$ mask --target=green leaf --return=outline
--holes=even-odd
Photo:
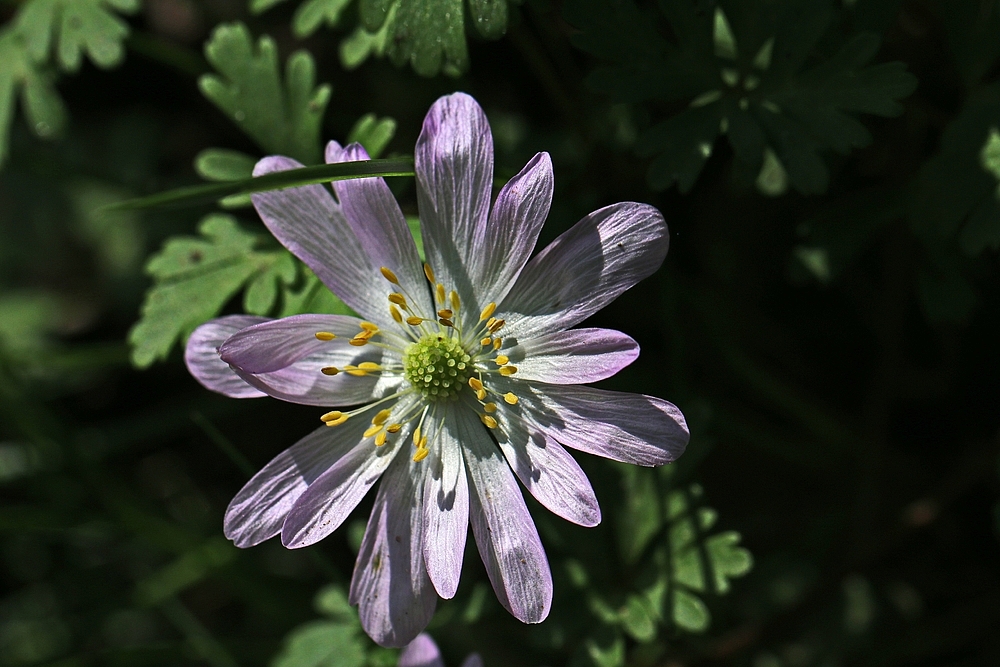
[[[599,636],[585,640],[584,647],[587,655],[596,667],[620,667],[625,664],[625,645],[624,638],[617,631],[612,633],[606,631]]]
[[[231,543],[219,536],[211,539],[195,548],[188,551],[158,570],[145,577],[137,583],[134,598],[140,606],[153,606],[173,597],[189,587],[196,584],[211,574],[213,570],[227,565],[234,560],[238,552]]]
[[[380,57],[384,56],[387,48],[390,32],[390,28],[393,24],[396,8],[394,3],[390,9],[390,13],[377,29],[369,31],[362,22],[351,35],[341,42],[339,50],[341,63],[344,68],[350,70],[357,68],[371,56]]]
[[[65,126],[66,118],[65,108],[53,84],[54,77],[36,64],[28,54],[23,38],[10,30],[0,32],[0,165],[4,164],[7,154],[10,129],[14,118],[16,101],[19,97],[29,126],[36,136],[43,138],[53,138],[59,135]]]
[[[106,208],[113,210],[148,208],[160,206],[186,206],[210,203],[220,198],[235,195],[247,195],[252,193],[346,179],[373,176],[414,176],[412,158],[393,158],[319,165],[271,173],[258,177],[226,183],[190,186],[117,203]]]
[[[879,40],[873,33],[858,33],[812,67],[806,68],[807,56],[816,51],[832,15],[826,0],[808,0],[762,9],[763,3],[723,3],[711,13],[702,10],[697,3],[681,0],[663,0],[657,5],[663,17],[654,17],[631,0],[609,3],[598,0],[566,0],[563,17],[580,30],[572,43],[605,61],[587,79],[593,88],[623,102],[654,101],[654,110],[686,100],[688,108],[653,125],[636,143],[642,156],[656,156],[647,173],[651,187],[662,190],[676,183],[680,192],[688,192],[703,169],[718,134],[728,134],[741,178],[757,181],[758,189],[773,197],[792,187],[805,195],[825,192],[830,177],[821,153],[831,151],[846,154],[871,142],[871,135],[853,114],[898,115],[902,109],[897,100],[911,94],[917,82],[901,63],[868,64],[878,52]],[[673,32],[670,39],[654,27],[665,17]]]
[[[279,314],[280,317],[310,313],[355,315],[355,313],[338,298],[305,266],[301,266],[299,271],[303,276],[302,284],[296,290],[286,289],[283,296],[282,308]]]
[[[378,119],[375,114],[370,113],[361,117],[354,125],[347,138],[348,143],[358,142],[363,146],[371,158],[378,158],[384,151],[395,134],[396,128],[396,121],[389,117]]]
[[[287,636],[283,649],[270,663],[271,667],[361,667],[366,664],[365,646],[353,626],[331,621],[314,621],[298,627]]]
[[[241,152],[227,149],[211,148],[202,151],[195,157],[194,166],[197,173],[206,180],[218,182],[231,182],[252,178],[253,169],[258,159]],[[228,209],[241,208],[251,206],[249,194],[228,196],[220,201],[220,205]]]
[[[312,57],[305,51],[297,51],[287,59],[283,84],[279,70],[276,45],[270,37],[263,35],[254,46],[249,30],[241,22],[218,26],[205,47],[206,59],[223,75],[205,74],[198,80],[202,93],[249,135],[266,153],[287,155],[307,164],[320,161],[320,141],[319,132],[323,114],[331,95],[331,87],[325,84],[315,88],[315,67]]]
[[[672,617],[677,626],[688,631],[698,633],[703,632],[708,629],[710,622],[710,613],[702,600],[680,588],[673,590],[672,601]]]
[[[36,353],[47,345],[47,335],[57,330],[64,316],[64,305],[54,293],[38,290],[25,290],[23,291],[8,291],[0,297],[0,349],[7,353]]]
[[[342,12],[352,0],[307,0],[298,7],[293,18],[292,27],[294,34],[301,39],[311,35],[324,23],[330,28],[338,25]]]
[[[625,632],[638,642],[647,642],[653,640],[656,636],[657,632],[655,620],[648,601],[641,596],[631,595],[627,600],[626,604],[620,613],[620,623]]]
[[[621,473],[624,501],[617,527],[618,531],[619,549],[625,562],[630,563],[636,562],[653,538],[658,534],[662,524],[656,474],[653,470],[624,464],[617,467]]]
[[[262,237],[243,231],[229,215],[215,214],[205,218],[199,226],[200,237],[180,237],[168,239],[160,253],[151,258],[145,270],[155,279],[143,305],[141,318],[129,333],[133,365],[143,368],[167,356],[176,341],[186,338],[197,326],[218,315],[224,305],[251,280],[286,279],[288,254],[285,250],[262,252],[255,249]],[[274,303],[264,306],[263,295],[257,294],[252,299],[256,312],[266,312]]]
[[[84,52],[97,67],[108,68],[118,65],[124,57],[123,40],[129,35],[129,26],[111,10],[127,14],[135,13],[140,7],[140,0],[31,0],[21,10],[15,20],[15,29],[24,39],[30,55],[38,63],[48,62],[52,49],[57,54],[59,64],[63,70],[72,72],[79,69]]]

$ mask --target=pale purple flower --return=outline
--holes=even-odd
[[[544,550],[514,475],[538,501],[559,516],[585,527],[600,523],[600,509],[588,479],[565,447],[647,467],[670,462],[682,453],[689,437],[683,416],[675,406],[658,398],[580,386],[610,377],[638,357],[638,344],[620,331],[592,328],[570,329],[660,267],[668,248],[668,229],[659,211],[644,204],[620,203],[593,212],[528,261],[552,198],[553,178],[549,155],[540,152],[502,188],[490,211],[494,147],[486,117],[471,96],[456,94],[437,100],[426,117],[415,155],[418,202],[427,263],[422,265],[400,208],[382,178],[335,181],[332,191],[320,185],[254,194],[254,205],[270,231],[348,305],[366,319],[334,315],[300,315],[277,320],[239,315],[220,318],[198,328],[189,339],[186,358],[191,373],[207,387],[233,397],[271,396],[296,403],[336,408],[320,417],[325,424],[268,463],[235,497],[225,515],[225,534],[240,547],[250,547],[279,534],[285,547],[313,545],[339,527],[380,476],[384,475],[359,553],[349,593],[367,633],[382,645],[406,645],[428,624],[438,597],[452,598],[458,585],[469,523],[498,599],[518,620],[540,623],[550,611],[552,580]],[[362,147],[329,143],[327,162],[368,159]],[[256,164],[255,176],[300,166],[290,158],[268,157]]]
[[[444,663],[437,646],[431,637],[425,633],[421,633],[408,644],[402,651],[399,658],[398,667],[445,667]],[[483,667],[483,662],[478,654],[472,653],[464,660],[461,667]]]

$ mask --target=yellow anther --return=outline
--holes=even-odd
[[[445,289],[443,285],[439,283],[436,287],[435,293],[437,302],[444,303],[446,296]]]
[[[517,371],[517,367],[508,365],[509,366],[504,366],[499,369],[500,374],[507,377],[514,375]]]
[[[419,462],[428,456],[429,450],[425,448],[421,448],[423,449],[418,449],[415,453],[413,457],[413,462]]]
[[[497,428],[498,424],[497,420],[493,417],[485,413],[480,415],[481,420],[488,428],[493,429]]]
[[[406,317],[406,323],[412,326],[417,326],[426,320],[422,318],[414,316]]]
[[[404,310],[408,310],[407,303],[405,297],[401,294],[393,292],[388,295],[388,299],[390,302],[399,306]]]
[[[322,367],[321,372],[325,375],[332,376],[336,375],[341,371],[336,367],[331,367]]]
[[[398,323],[402,323],[403,319],[401,314],[397,307],[393,304],[390,304],[389,310],[392,317]]]
[[[354,338],[360,339],[362,338],[367,340],[370,339],[378,333],[377,329],[375,330],[364,329],[356,334],[355,334]]]
[[[336,335],[331,332],[321,331],[315,333],[315,337],[321,341],[330,341],[336,338]]]
[[[320,417],[321,421],[326,422],[333,421],[341,418],[345,414],[340,411],[332,411],[324,414]]]
[[[460,310],[460,306],[461,304],[459,296],[456,291],[452,290],[449,296],[451,305],[453,310],[456,311]]]
[[[503,396],[504,400],[507,404],[514,405],[518,403],[518,397],[514,394],[512,392],[508,392]]]
[[[421,438],[421,429],[419,425],[414,431],[412,438],[414,446],[418,446]]]
[[[376,414],[372,419],[372,425],[383,425],[387,420],[391,413],[390,409],[383,409]]]
[[[373,334],[378,332],[380,328],[376,324],[366,321],[362,321],[359,326],[362,330],[370,332]]]
[[[346,414],[340,413],[340,416],[336,418],[326,419],[323,420],[327,426],[332,427],[340,425],[347,421],[350,415]],[[333,414],[332,412],[327,414]]]
[[[382,370],[378,363],[369,361],[358,363],[358,368],[363,370],[370,371],[375,371]]]
[[[494,351],[495,350],[499,350],[502,344],[502,340],[499,338],[494,338],[492,343]]]
[[[502,319],[498,319],[493,322],[493,324],[488,327],[491,333],[496,333],[499,329],[503,327],[506,321]]]
[[[436,312],[440,318],[451,319],[453,316],[453,311],[449,309],[441,309]]]
[[[485,412],[490,413],[496,412],[497,408],[496,404],[492,402],[484,404],[484,407]]]
[[[390,283],[398,285],[398,279],[393,271],[386,267],[381,267],[380,271],[385,279],[389,281]]]
[[[386,432],[394,434],[400,431],[403,425],[399,423],[394,423],[387,426],[386,428]]]
[[[499,355],[494,359],[495,363],[499,366],[503,366],[509,362],[508,356],[504,355]]]
[[[433,284],[436,283],[435,275],[432,269],[428,263],[423,263],[423,269],[425,276],[429,282]]]
[[[363,437],[367,438],[373,436],[383,429],[383,425],[372,425],[363,433]]]
[[[369,341],[369,339],[365,337],[356,337],[348,341],[350,345],[354,346],[358,346],[358,347],[366,345]]]
[[[475,392],[476,396],[479,401],[483,401],[486,397],[488,392],[484,389],[480,389]]]
[[[363,377],[368,375],[368,371],[354,366],[345,367],[345,372],[350,375],[358,377]]]
[[[474,390],[477,391],[483,390],[484,386],[480,380],[472,376],[468,381],[469,386]]]
[[[448,327],[453,328],[455,327],[454,323],[451,319],[441,318],[437,321],[442,325]]]
[[[482,310],[479,321],[482,321],[490,319],[496,308],[496,303],[491,302]]]
[[[492,327],[495,322],[497,321],[495,317],[489,317],[486,323],[487,328],[488,328]]]
[[[387,435],[386,431],[380,431],[375,437],[374,444],[379,447],[383,446],[387,440]]]
[[[420,441],[417,445],[417,448],[426,450],[427,448],[427,444],[428,438],[425,434],[425,436],[421,437]]]
[[[490,345],[492,340],[489,336],[482,338],[480,341],[481,345],[485,347],[486,346]]]

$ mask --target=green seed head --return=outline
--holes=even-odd
[[[427,398],[434,400],[455,398],[468,381],[471,373],[471,357],[462,347],[459,341],[440,335],[428,334],[407,347],[403,356],[404,374],[411,385]]]

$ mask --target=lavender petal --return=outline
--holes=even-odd
[[[200,326],[190,335],[186,346],[184,358],[186,366],[193,377],[206,388],[233,398],[252,398],[265,396],[266,394],[247,383],[231,369],[229,365],[220,358],[218,350],[225,340],[243,328],[266,321],[269,318],[247,315],[231,315],[212,320]]]
[[[399,656],[398,667],[445,667],[438,648],[431,637],[425,633],[421,633],[403,649]]]
[[[517,374],[518,379],[558,384],[580,384],[596,382],[611,377],[634,361],[639,356],[639,346],[631,337],[614,330],[594,328],[581,328],[544,334],[534,338],[518,341],[517,345],[501,350],[518,369]]]

